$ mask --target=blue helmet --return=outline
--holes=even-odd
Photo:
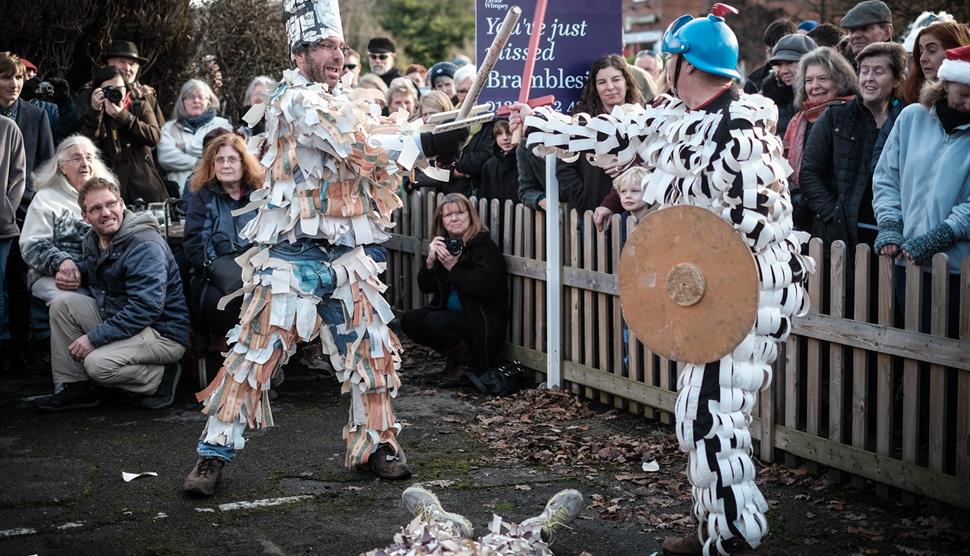
[[[729,12],[738,13],[735,9],[722,4],[715,4],[710,15],[702,18],[695,18],[689,15],[683,15],[669,25],[662,38],[662,52],[681,55],[696,68],[707,73],[741,79],[741,75],[737,72],[738,54],[739,50],[736,36],[725,22],[723,16]]]

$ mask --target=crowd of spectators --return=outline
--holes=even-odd
[[[111,44],[89,80],[70,95],[66,83],[50,76],[55,92],[51,100],[24,99],[24,80],[39,80],[37,66],[11,52],[0,53],[0,185],[3,189],[0,223],[0,330],[5,366],[16,365],[24,351],[7,348],[30,337],[51,343],[55,382],[75,382],[89,365],[81,361],[95,351],[102,362],[112,350],[150,330],[168,347],[150,361],[114,359],[115,365],[91,375],[89,379],[146,396],[146,406],[163,407],[174,369],[192,327],[219,339],[234,324],[239,304],[216,308],[224,293],[207,281],[217,260],[247,247],[238,234],[253,213],[235,215],[262,181],[262,170],[245,143],[263,128],[225,118],[215,89],[203,74],[184,83],[176,99],[159,99],[154,89],[140,80],[142,59],[134,42],[118,40]],[[762,37],[766,61],[735,86],[775,101],[779,114],[777,130],[793,172],[790,185],[796,227],[830,242],[869,243],[879,254],[925,263],[937,252],[948,253],[955,277],[961,257],[970,254],[970,75],[970,28],[942,14],[910,33],[911,52],[896,42],[890,9],[881,0],[863,0],[835,24],[781,19],[769,24]],[[403,330],[417,341],[435,346],[449,357],[446,380],[453,380],[460,369],[494,366],[507,318],[505,289],[495,287],[502,259],[467,199],[475,197],[522,203],[536,210],[546,210],[545,162],[526,148],[520,117],[474,125],[460,154],[439,158],[436,179],[417,171],[406,179],[402,195],[423,187],[447,194],[435,217],[435,238],[418,280],[423,291],[436,295],[432,306],[404,316]],[[465,58],[399,68],[395,41],[375,36],[362,54],[350,49],[343,57],[342,84],[378,101],[386,116],[413,121],[457,109],[465,101],[478,70]],[[586,157],[556,163],[560,200],[570,208],[592,212],[596,229],[604,231],[614,213],[641,219],[652,209],[641,201],[647,170],[594,164]],[[593,61],[573,114],[608,115],[617,105],[648,102],[671,91],[664,58],[648,48],[627,59],[615,53]],[[133,210],[164,201],[185,217],[184,238],[172,253],[152,215]],[[255,75],[243,96],[244,113],[273,94],[276,78]],[[443,312],[474,312],[476,317],[457,325]],[[97,401],[90,383],[76,392],[80,400]],[[444,240],[460,238],[465,248],[456,256]],[[125,257],[100,260],[123,242]]]

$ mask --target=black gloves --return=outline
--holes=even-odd
[[[424,154],[427,158],[440,157],[451,157],[460,151],[461,147],[469,135],[469,131],[467,127],[460,128],[438,134],[434,134],[430,132],[425,132],[420,135],[421,147]]]

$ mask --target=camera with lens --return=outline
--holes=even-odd
[[[445,238],[444,240],[445,246],[447,250],[451,255],[456,256],[460,255],[462,251],[463,247],[463,243],[462,239],[458,238]]]
[[[22,90],[21,96],[26,100],[40,100],[50,102],[54,102],[54,87],[50,82],[42,81],[39,77],[35,76],[29,80],[25,81]]]
[[[102,90],[104,98],[114,104],[120,104],[124,96],[122,92],[119,88],[112,86],[104,86]]]

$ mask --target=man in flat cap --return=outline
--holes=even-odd
[[[871,43],[892,41],[893,37],[892,13],[889,7],[881,0],[863,0],[850,9],[840,22],[848,35],[848,45],[854,58],[866,47]]]
[[[374,37],[368,43],[367,50],[371,71],[382,79],[386,85],[390,86],[391,81],[395,78],[403,76],[395,66],[396,48],[395,44],[390,38],[384,37]]]

